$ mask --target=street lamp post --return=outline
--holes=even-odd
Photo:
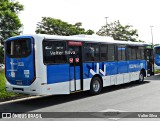
[[[107,19],[110,17],[105,17],[106,19],[106,28],[107,26]]]
[[[106,36],[107,34],[107,23],[108,25],[107,20],[107,19],[110,17],[105,17],[106,19]]]
[[[153,26],[150,26],[151,30],[151,34],[152,40],[152,49],[153,47],[153,31],[152,30]]]
[[[154,51],[152,50],[153,57],[152,55],[152,63],[153,61],[152,66],[152,71],[154,76]],[[152,42],[152,48],[153,49],[154,48],[153,41],[153,31],[152,30],[153,26],[150,26],[151,30],[151,34]]]

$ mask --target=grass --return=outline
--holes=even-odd
[[[160,69],[156,69],[158,70],[154,70],[155,75],[156,74],[160,73]]]
[[[0,70],[0,99],[4,99],[17,96],[19,95],[15,93],[12,93],[6,92],[5,87],[5,77],[4,70]]]

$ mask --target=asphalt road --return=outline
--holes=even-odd
[[[90,120],[95,121],[99,120],[106,121],[112,121],[116,120],[121,121],[160,121],[160,118],[143,118],[145,119],[139,118],[135,118],[133,119],[129,118],[111,119],[105,118],[103,117],[103,113],[100,115],[94,114],[93,112],[117,111],[124,112],[160,112],[160,75],[156,75],[156,76],[146,78],[144,83],[142,84],[130,83],[116,86],[112,86],[104,88],[102,93],[98,95],[94,96],[89,95],[88,92],[82,92],[69,95],[52,96],[42,97],[35,99],[33,99],[21,101],[5,104],[0,104],[0,112],[92,112],[91,116],[92,115],[96,117],[97,118],[71,118],[73,119],[68,118],[54,118],[55,121],[56,120],[61,121],[61,120],[65,121],[76,120],[76,121],[83,120]],[[48,117],[47,119],[45,119],[47,121],[54,120]],[[17,121],[22,119],[12,119],[12,121]],[[60,114],[61,117],[62,117],[68,114]],[[24,119],[29,121],[32,120],[37,120],[35,119]],[[7,119],[0,119],[3,121],[9,120]],[[39,120],[39,121],[44,119],[37,119]]]

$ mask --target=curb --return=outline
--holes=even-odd
[[[15,102],[27,100],[34,99],[42,97],[43,96],[31,96],[33,97],[29,97],[17,99],[8,101],[0,102],[0,105],[4,104],[13,103]]]

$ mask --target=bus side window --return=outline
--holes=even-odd
[[[122,47],[122,60],[126,60],[126,47]]]
[[[115,61],[115,46],[113,45],[108,45],[108,52],[107,50],[108,56],[107,54],[108,58],[107,56],[108,60],[109,61]]]
[[[132,60],[136,60],[137,56],[136,58],[136,47],[132,47]]]
[[[136,49],[137,51],[137,47],[133,46],[129,46],[128,49],[128,60],[136,60],[137,58],[137,54],[135,53],[137,53]]]
[[[97,43],[86,43],[84,47],[84,57],[85,61],[99,61],[99,44]]]
[[[67,61],[67,59],[65,53],[66,47],[66,43],[63,41],[45,41],[43,42],[43,46],[44,56],[43,54],[44,63],[47,64],[62,63],[66,63]]]
[[[131,47],[128,47],[128,59],[126,60],[131,60],[132,53],[131,52]]]
[[[92,53],[94,50],[93,51],[91,45],[87,43],[86,45],[85,43],[84,50],[84,57],[85,61],[93,61],[93,53]]]
[[[126,60],[126,51],[125,53],[126,49],[125,46],[118,46],[118,59],[119,61],[124,60]]]
[[[160,54],[160,47],[156,47],[158,48],[155,48],[155,54]]]
[[[107,61],[107,45],[105,44],[101,44],[100,49],[100,53],[101,61]]]
[[[122,54],[121,47],[119,45],[117,49],[118,49],[118,61],[122,60]]]
[[[138,47],[137,52],[137,59],[139,59],[143,60],[144,58],[144,47]]]
[[[137,59],[141,59],[141,51],[138,46],[137,51]]]
[[[144,60],[145,59],[144,54],[144,49],[145,48],[141,49],[141,59]]]

